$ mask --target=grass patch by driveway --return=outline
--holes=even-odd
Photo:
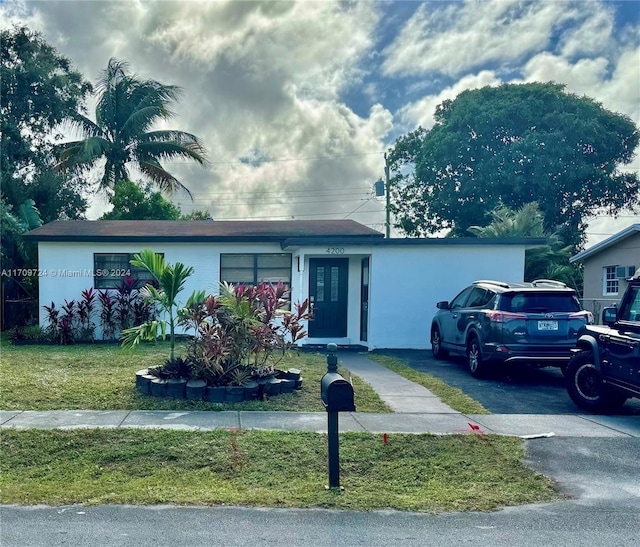
[[[429,374],[420,372],[415,370],[396,359],[388,356],[373,353],[366,356],[367,357],[409,380],[425,387],[444,402],[455,410],[464,414],[487,414],[491,413],[477,401],[467,395],[460,389],[450,386],[441,380]]]
[[[20,346],[2,345],[1,364],[0,403],[3,410],[49,410],[72,409],[101,410],[250,410],[276,411],[283,410],[305,412],[324,411],[319,394],[320,379],[327,369],[326,356],[312,353],[294,353],[278,364],[279,368],[296,368],[302,371],[303,389],[290,394],[282,394],[263,401],[218,404],[205,402],[152,397],[141,394],[135,388],[135,374],[137,370],[162,364],[169,355],[168,343],[144,344],[134,351],[124,351],[117,345],[100,344],[69,346]],[[369,385],[354,376],[355,403],[360,412],[391,412]],[[181,346],[175,354],[180,355],[185,349]]]
[[[345,492],[325,491],[327,476],[326,435],[302,432],[230,431],[194,432],[155,430],[98,429],[73,431],[43,430],[4,430],[0,439],[3,457],[0,466],[1,502],[5,504],[155,504],[210,505],[225,504],[278,507],[316,507],[365,510],[389,508],[422,512],[492,510],[505,506],[552,501],[558,497],[552,482],[523,465],[524,448],[521,439],[488,435],[390,435],[388,445],[376,434],[347,433],[340,435],[341,481]]]

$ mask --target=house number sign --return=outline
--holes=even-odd
[[[325,250],[326,254],[335,255],[340,255],[345,254],[345,248],[343,247],[329,247]]]

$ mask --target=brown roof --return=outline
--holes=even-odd
[[[383,238],[384,234],[351,220],[231,221],[155,221],[101,220],[97,221],[73,220],[71,221],[54,221],[29,232],[25,237],[39,241],[212,241],[281,241],[291,238],[341,238],[345,237],[365,240]]]

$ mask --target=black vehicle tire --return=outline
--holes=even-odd
[[[626,401],[626,397],[609,389],[603,382],[599,372],[596,368],[593,353],[589,351],[580,351],[572,356],[567,366],[565,377],[567,390],[570,397],[577,406],[586,410],[594,412],[610,412],[620,407]]]
[[[471,375],[476,378],[481,378],[486,376],[489,370],[488,364],[483,360],[482,356],[481,347],[478,339],[475,335],[468,339],[466,355],[467,357],[467,367]]]
[[[444,359],[448,356],[449,352],[442,348],[442,340],[440,332],[438,327],[434,326],[432,330],[431,335],[432,354],[435,359]]]

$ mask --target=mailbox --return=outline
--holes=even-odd
[[[339,449],[338,420],[339,412],[348,411],[355,411],[353,386],[342,377],[337,371],[338,360],[336,355],[337,344],[331,343],[326,346],[328,351],[327,362],[327,373],[321,378],[321,399],[327,411],[328,421],[328,442],[329,488],[340,488],[339,471]]]
[[[337,372],[328,372],[321,378],[321,398],[327,412],[348,412],[355,411],[354,394],[352,385],[347,381]]]

